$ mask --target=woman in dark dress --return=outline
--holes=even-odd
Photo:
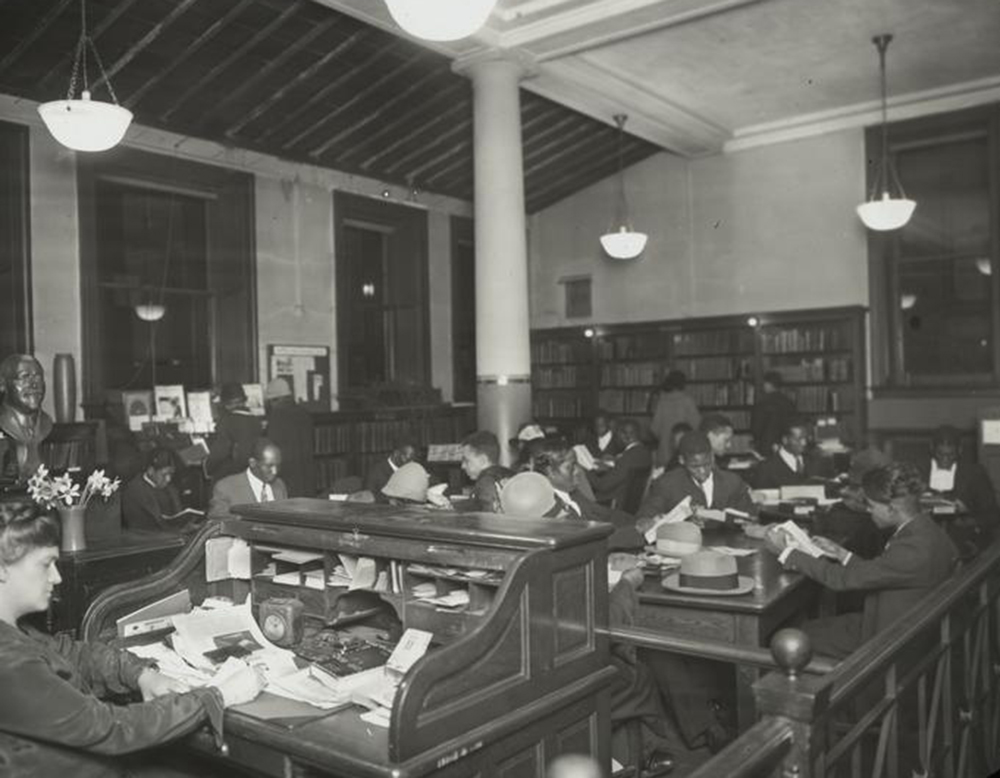
[[[163,774],[145,764],[139,752],[164,744],[209,723],[221,734],[223,708],[252,700],[262,689],[262,678],[249,666],[219,684],[193,689],[158,672],[151,662],[96,642],[77,641],[66,635],[50,636],[21,623],[25,616],[47,610],[55,587],[62,581],[56,563],[59,557],[59,521],[24,502],[0,502],[0,690],[0,763],[14,775],[94,777]],[[137,701],[122,705],[104,701],[111,696],[130,696]]]

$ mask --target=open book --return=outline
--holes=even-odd
[[[793,548],[816,558],[823,556],[836,559],[836,557],[820,548],[803,529],[792,521],[790,520],[776,526],[788,535],[788,545]]]

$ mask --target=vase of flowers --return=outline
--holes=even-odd
[[[79,484],[74,483],[70,475],[66,473],[57,477],[50,476],[48,469],[41,465],[36,472],[29,480],[28,486],[30,495],[35,502],[50,510],[55,508],[60,516],[62,530],[61,550],[68,552],[79,551],[86,548],[85,531],[85,514],[87,505],[96,495],[107,501],[120,486],[120,479],[109,479],[103,470],[94,471],[88,478],[82,492]]]

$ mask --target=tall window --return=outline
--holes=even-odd
[[[334,215],[337,237],[337,271],[339,382],[341,396],[363,393],[366,388],[381,384],[429,385],[429,345],[426,212],[420,210],[337,192],[335,196]]]
[[[28,128],[20,125],[0,122],[0,360],[9,354],[32,351],[29,261],[29,187]]]
[[[453,382],[453,396],[455,401],[475,402],[477,398],[476,369],[476,314],[474,221],[469,218],[454,216],[451,218],[452,322]]]
[[[1000,325],[998,243],[1000,223],[997,107],[895,124],[890,131],[890,149],[905,190],[918,204],[911,222],[896,232],[871,236],[873,312],[876,316],[876,371],[890,387],[938,388],[949,386],[1000,385]],[[869,136],[869,158],[877,161],[878,137]]]

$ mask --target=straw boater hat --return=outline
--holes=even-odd
[[[502,513],[526,517],[544,517],[557,506],[557,502],[552,485],[542,474],[534,472],[523,472],[512,477],[504,485],[499,494]]]
[[[700,550],[702,545],[702,534],[700,529],[694,524],[686,522],[663,524],[656,530],[656,549],[658,553],[668,556],[681,557],[691,554]]]
[[[738,575],[738,571],[736,559],[728,555],[704,549],[682,558],[679,572],[668,575],[662,581],[664,588],[683,593],[719,596],[731,596],[747,594],[754,589],[754,579],[749,576]]]

